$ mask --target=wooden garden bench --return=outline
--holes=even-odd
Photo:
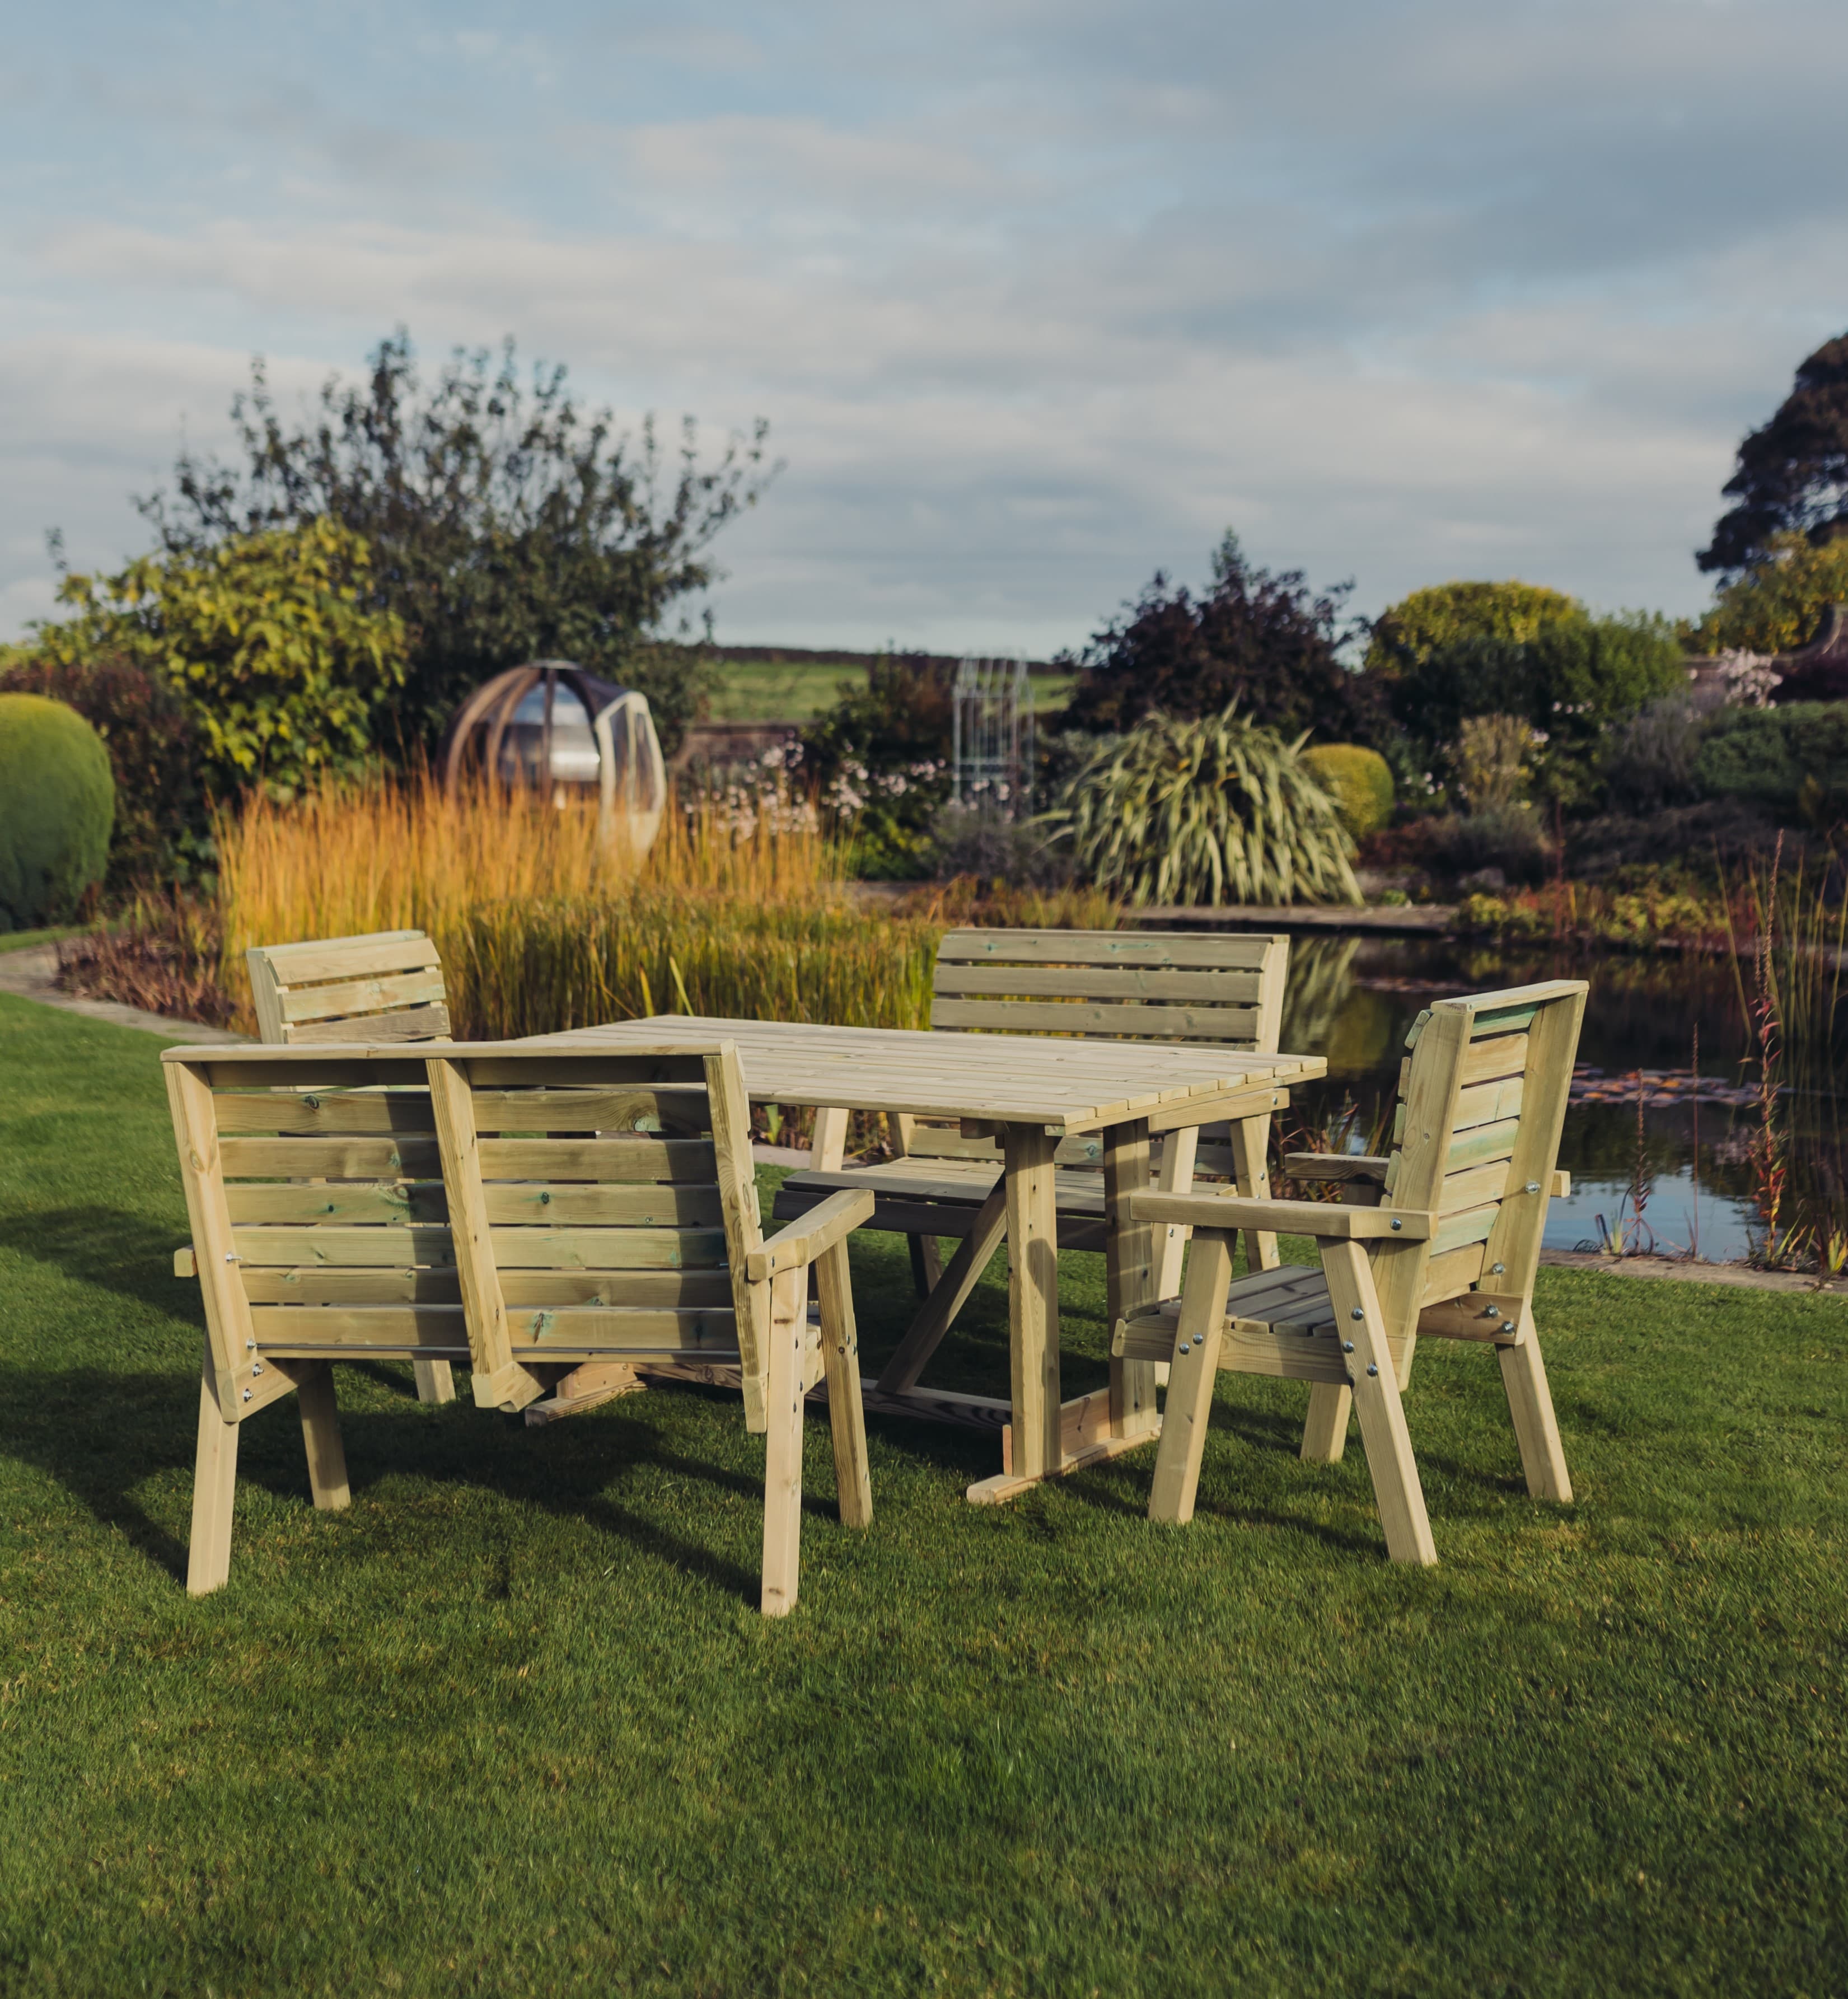
[[[970,928],[949,932],[940,943],[934,969],[931,1028],[950,1034],[981,1031],[1220,1045],[1268,1053],[1278,1049],[1289,946],[1286,935]],[[790,1176],[776,1197],[776,1217],[794,1217],[844,1187],[871,1187],[878,1198],[870,1228],[908,1235],[919,1294],[929,1295],[940,1282],[938,1238],[963,1239],[952,1317],[1007,1234],[999,1150],[995,1140],[900,1116],[890,1119],[896,1159],[870,1168],[844,1168],[845,1113],[818,1112],[815,1164]],[[1186,1191],[1197,1171],[1225,1174],[1254,1198],[1268,1197],[1268,1114],[1233,1121],[1226,1144],[1201,1146],[1199,1127],[1177,1126],[1161,1139],[1155,1183],[1165,1190]],[[1102,1249],[1106,1228],[1102,1140],[1094,1134],[1062,1141],[1054,1159],[1060,1248]],[[1178,1287],[1185,1229],[1178,1226],[1167,1231],[1158,1273],[1163,1291]],[[1276,1263],[1274,1234],[1255,1233],[1248,1247],[1254,1268]]]
[[[870,1498],[845,1237],[873,1206],[870,1194],[846,1194],[767,1242],[758,1219],[745,1086],[734,1048],[576,1053],[503,1044],[444,1045],[438,1049],[168,1049],[163,1056],[193,1238],[175,1264],[199,1277],[207,1322],[188,1588],[202,1595],[227,1580],[239,1426],[291,1390],[298,1398],[316,1505],[344,1508],[348,1490],[330,1367],[334,1360],[393,1356],[469,1360],[476,1401],[504,1411],[605,1389],[617,1371],[656,1363],[736,1368],[749,1429],[767,1434],[763,1610],[779,1615],[797,1601],[803,1396],[825,1377],[842,1517],[853,1526],[870,1520]],[[805,1306],[810,1266],[819,1280],[819,1325]]]
[[[1133,1194],[1129,1205],[1137,1221],[1193,1225],[1193,1245],[1181,1297],[1116,1324],[1113,1356],[1172,1363],[1149,1516],[1179,1523],[1191,1519],[1217,1370],[1279,1376],[1313,1384],[1305,1458],[1339,1457],[1351,1407],[1357,1412],[1389,1553],[1393,1560],[1429,1564],[1437,1559],[1401,1401],[1419,1336],[1486,1342],[1496,1346],[1530,1493],[1564,1502],[1572,1496],[1532,1311],[1532,1291],[1549,1197],[1567,1189],[1556,1162],[1587,988],[1582,981],[1560,981],[1444,1001],[1420,1013],[1410,1033],[1389,1159],[1291,1158],[1291,1173],[1344,1182],[1342,1202],[1254,1200],[1236,1194]],[[1313,1237],[1320,1268],[1278,1268],[1232,1281],[1231,1235],[1257,1227]]]
[[[451,1025],[439,954],[424,932],[411,930],[253,948],[246,954],[261,1041],[266,1045],[297,1045],[369,1044],[447,1038]],[[419,1356],[414,1367],[420,1401],[435,1405],[452,1401],[455,1391],[449,1361]]]

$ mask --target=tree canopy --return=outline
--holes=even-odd
[[[55,668],[112,659],[132,662],[157,676],[185,702],[196,727],[207,790],[222,798],[257,780],[290,792],[322,772],[336,773],[361,765],[374,750],[379,709],[405,679],[405,629],[396,614],[377,605],[368,546],[351,531],[322,517],[296,526],[236,536],[192,552],[142,557],[115,576],[67,575],[59,594],[77,612],[68,622],[43,625],[33,643],[35,657]]]
[[[1819,546],[1848,531],[1848,334],[1826,341],[1798,366],[1791,392],[1767,423],[1748,434],[1739,449],[1736,472],[1722,491],[1739,503],[1717,521],[1711,544],[1695,557],[1701,570],[1735,576],[1774,558],[1777,536],[1798,534]]]
[[[635,437],[619,434],[609,411],[584,411],[568,392],[565,367],[539,364],[524,381],[510,338],[499,352],[455,350],[433,384],[420,377],[410,337],[403,330],[379,344],[362,383],[328,378],[312,420],[292,427],[275,406],[261,356],[231,407],[245,460],[240,467],[182,454],[171,487],[138,502],[170,553],[193,559],[236,539],[326,518],[365,541],[372,606],[403,620],[407,663],[400,707],[406,737],[433,740],[462,696],[496,671],[535,657],[566,657],[646,692],[666,748],[676,746],[698,693],[686,649],[649,643],[673,606],[715,577],[704,551],[727,521],[754,502],[774,468],[764,467],[765,424],[704,463],[690,417],[670,460],[649,417]]]
[[[1829,607],[1848,602],[1848,537],[1819,546],[1794,532],[1772,536],[1764,557],[1721,587],[1717,603],[1694,629],[1691,639],[1697,649],[1710,653],[1736,648],[1764,655],[1798,650],[1815,637]]]
[[[1588,615],[1579,601],[1556,590],[1511,579],[1503,582],[1453,581],[1415,591],[1386,610],[1374,623],[1366,660],[1368,670],[1391,676],[1416,667],[1441,647],[1473,639],[1523,645],[1534,639],[1549,625],[1586,622]]]
[[[1234,702],[1248,723],[1292,734],[1310,729],[1324,739],[1371,740],[1383,716],[1376,690],[1341,659],[1341,612],[1351,584],[1313,593],[1300,570],[1270,572],[1248,561],[1235,535],[1228,531],[1213,557],[1212,587],[1198,599],[1159,570],[1124,615],[1096,633],[1082,658],[1082,671],[1066,713],[1068,726],[1093,733],[1126,732],[1151,713],[1183,719],[1220,715]]]

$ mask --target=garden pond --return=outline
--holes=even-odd
[[[1633,1250],[1727,1262],[1746,1257],[1762,1234],[1753,1144],[1762,1129],[1756,1039],[1747,1012],[1753,969],[1722,956],[1625,954],[1521,949],[1444,938],[1310,936],[1295,938],[1282,1045],[1327,1055],[1327,1080],[1296,1093],[1282,1136],[1319,1131],[1341,1150],[1384,1150],[1405,1034],[1420,1010],[1440,998],[1556,977],[1585,977],[1590,991],[1559,1161],[1573,1176],[1571,1197],[1551,1203],[1545,1240],[1549,1249],[1601,1249],[1616,1235]],[[1848,1231],[1839,1090],[1848,1079],[1830,1030],[1831,996],[1825,992],[1804,1019],[1784,1021],[1776,1115],[1787,1168],[1780,1233],[1805,1225],[1812,1250],[1826,1242],[1831,1228]]]

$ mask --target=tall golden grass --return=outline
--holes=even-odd
[[[923,916],[867,917],[853,909],[844,883],[844,853],[799,802],[772,796],[742,815],[719,801],[668,810],[655,846],[645,857],[606,856],[596,843],[594,813],[481,784],[450,792],[420,775],[358,788],[330,786],[285,806],[256,796],[218,823],[221,981],[237,1023],[254,1026],[244,954],[252,945],[403,928],[426,930],[442,954],[456,1031],[471,1037],[521,1034],[667,1011],[916,1026],[927,1019],[931,952],[941,925]]]

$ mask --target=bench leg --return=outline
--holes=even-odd
[[[926,1300],[941,1280],[943,1268],[937,1238],[912,1235],[907,1239],[915,1291],[919,1301]]]
[[[839,1514],[844,1524],[858,1528],[870,1526],[873,1509],[861,1382],[846,1245],[843,1240],[824,1253],[816,1263],[823,1354]]]
[[[413,1363],[419,1402],[434,1405],[448,1403],[456,1399],[452,1363],[447,1360],[414,1359]]]
[[[314,1505],[320,1510],[344,1510],[350,1503],[350,1492],[331,1366],[321,1362],[297,1375],[297,1398]]]
[[[194,1489],[186,1588],[196,1597],[215,1592],[228,1581],[240,1425],[222,1420],[216,1398],[215,1376],[208,1352],[201,1387]]]
[[[1573,1495],[1530,1304],[1524,1315],[1525,1336],[1519,1345],[1497,1347],[1502,1374],[1530,1495],[1568,1504]]]
[[[789,1272],[775,1280],[767,1388],[766,1474],[761,1609],[766,1616],[786,1615],[794,1608],[798,1596],[804,1429],[804,1346],[805,1272]]]
[[[1303,1461],[1331,1464],[1339,1462],[1344,1453],[1353,1399],[1351,1389],[1339,1384],[1317,1383],[1312,1385],[1300,1453]]]

